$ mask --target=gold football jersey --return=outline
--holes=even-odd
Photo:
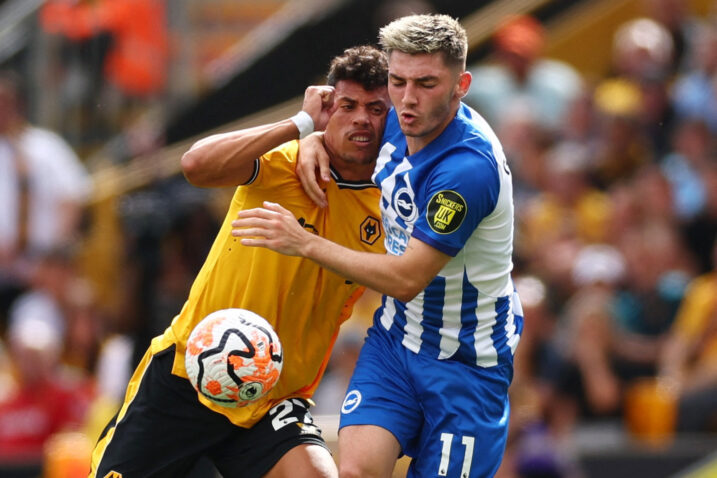
[[[256,402],[240,408],[227,408],[214,404],[198,393],[199,399],[208,407],[224,415],[239,426],[250,427],[279,402],[288,397],[310,398],[323,374],[341,323],[350,316],[353,304],[361,295],[363,288],[307,259],[282,255],[264,248],[242,246],[237,238],[231,236],[231,224],[239,210],[260,207],[264,201],[276,202],[292,212],[305,229],[352,249],[383,253],[383,234],[380,219],[379,204],[380,192],[370,181],[358,182],[344,181],[332,170],[333,180],[325,187],[329,207],[322,209],[313,203],[304,192],[295,171],[298,142],[293,141],[265,154],[258,160],[255,175],[249,183],[237,188],[224,221],[205,262],[194,282],[187,301],[164,334],[152,340],[152,353],[156,353],[176,343],[173,373],[186,378],[184,359],[186,342],[194,326],[209,313],[224,308],[244,308],[259,314],[271,323],[279,336],[284,350],[284,359],[281,377],[269,394]]]

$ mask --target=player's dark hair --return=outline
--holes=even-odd
[[[367,45],[363,45],[346,49],[343,54],[336,57],[332,60],[327,77],[327,84],[334,87],[340,80],[349,80],[354,81],[360,84],[368,91],[387,85],[388,77],[388,67],[387,58],[384,52],[377,48]]]

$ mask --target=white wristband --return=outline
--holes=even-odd
[[[303,139],[314,131],[314,124],[313,120],[309,114],[302,110],[289,119],[295,124],[299,131],[299,138]]]

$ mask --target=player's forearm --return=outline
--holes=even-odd
[[[290,119],[279,122],[227,133],[213,135],[198,141],[182,156],[181,163],[183,172],[188,181],[196,186],[207,187],[213,187],[232,186],[244,183],[250,179],[254,169],[254,160],[270,150],[288,141],[298,138],[298,129]]]
[[[417,273],[405,264],[400,256],[356,251],[342,246],[318,236],[311,235],[302,248],[300,254],[309,259],[345,278],[402,301],[407,302],[411,300],[427,286],[433,276]]]
[[[276,203],[265,201],[262,207],[239,211],[237,219],[232,222],[232,236],[241,238],[242,246],[267,248],[286,255],[305,257],[334,272],[343,277],[405,302],[409,301],[422,291],[446,264],[450,260],[449,256],[414,238],[409,239],[403,254],[400,256],[354,251],[305,230],[290,211]]]

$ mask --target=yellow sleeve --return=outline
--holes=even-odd
[[[711,315],[714,311],[717,299],[717,276],[711,274],[709,275],[696,278],[689,287],[677,313],[673,327],[675,332],[691,341],[697,338],[704,333]]]

